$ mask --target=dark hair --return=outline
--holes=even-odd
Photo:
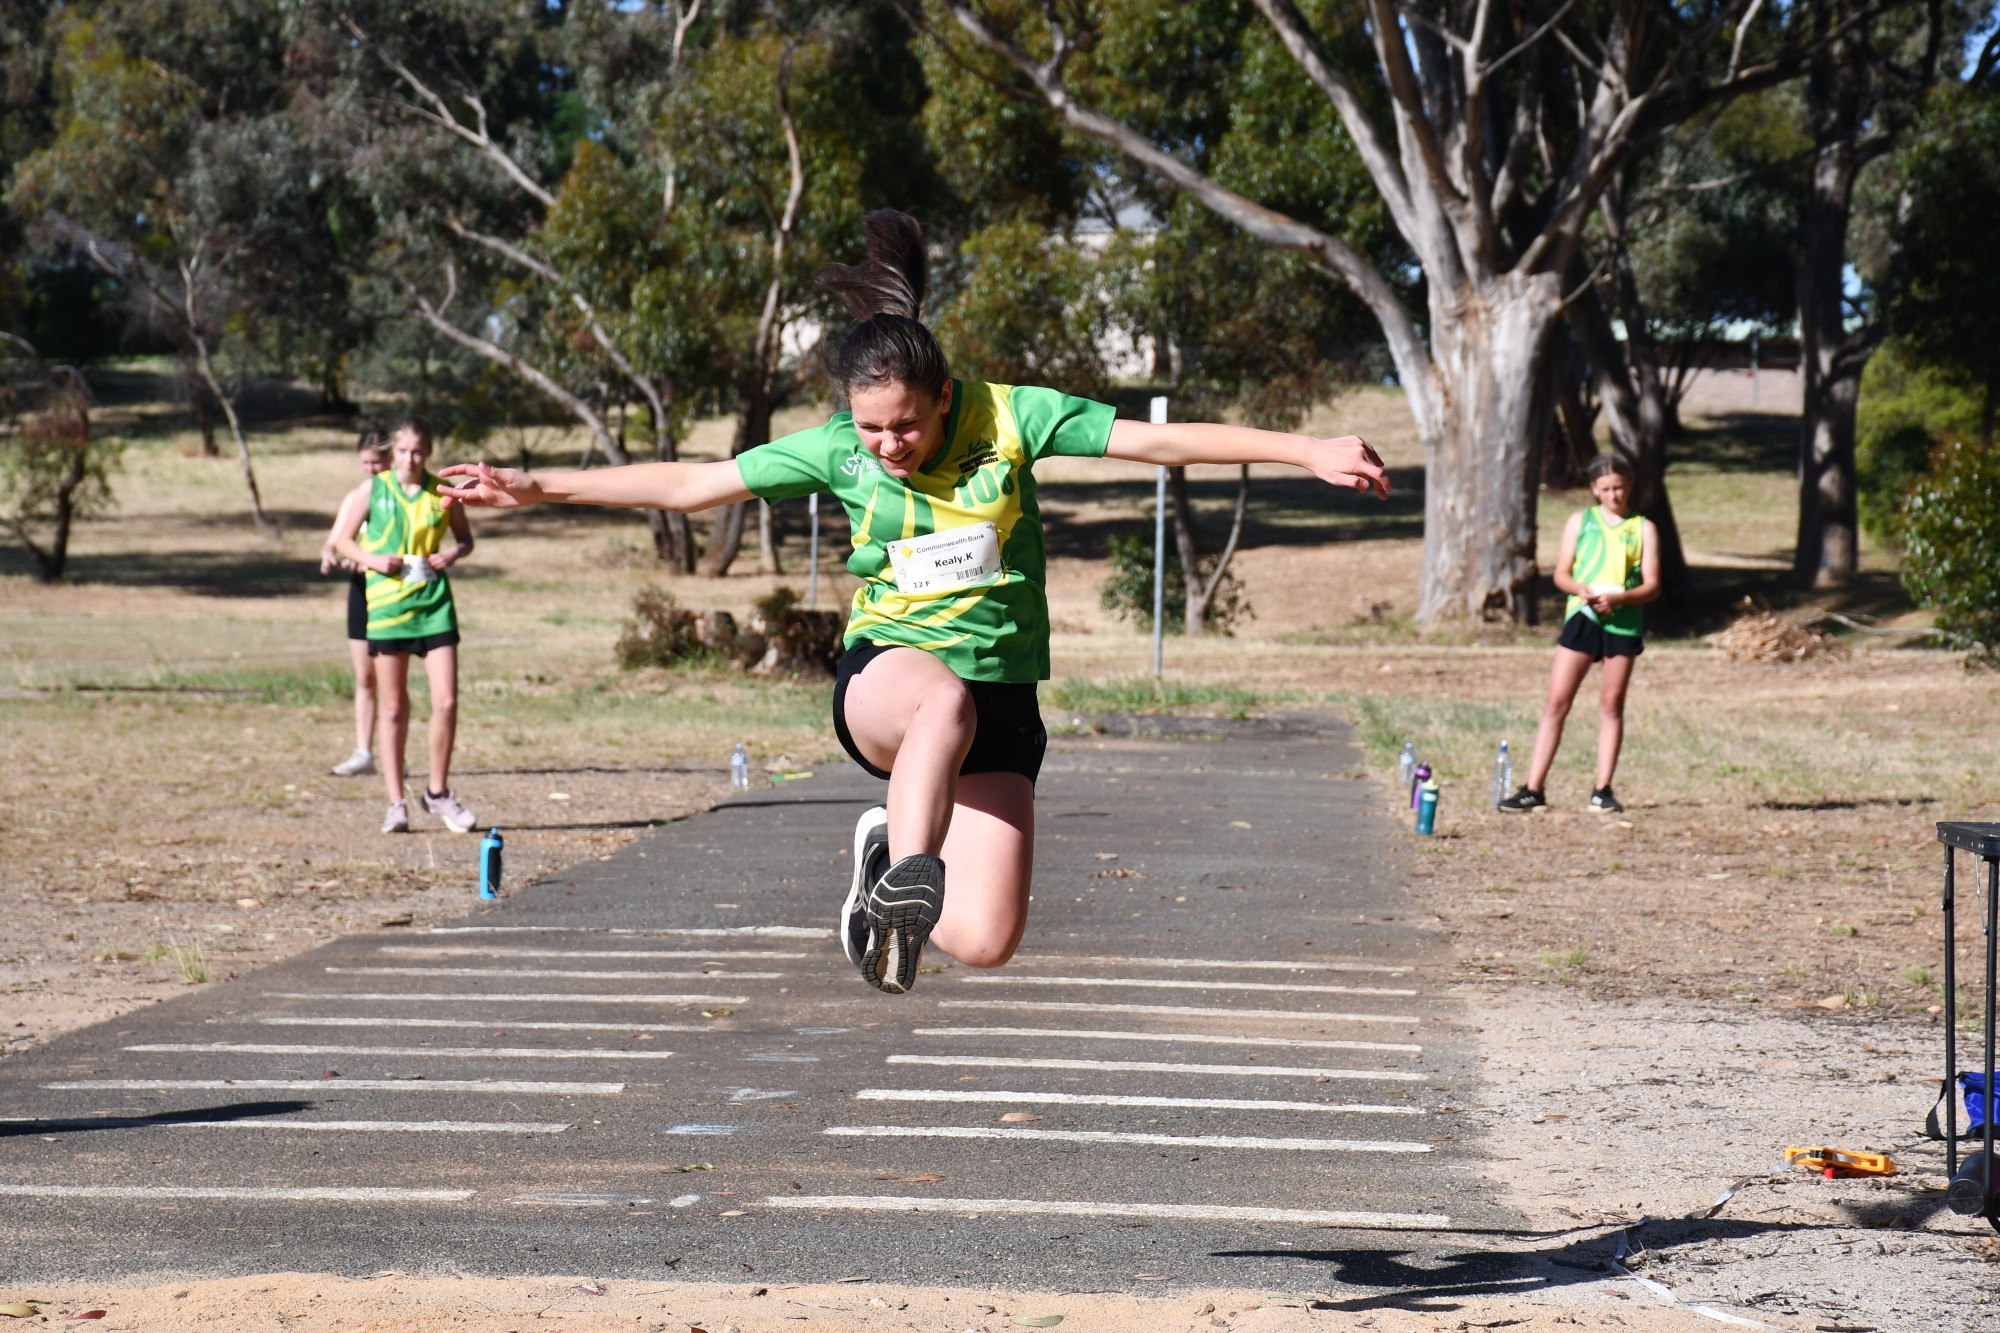
[[[867,257],[865,265],[827,265],[819,270],[815,281],[838,297],[858,323],[822,357],[826,375],[844,396],[858,389],[901,383],[939,398],[950,375],[946,358],[936,339],[919,318],[927,284],[927,265],[921,228],[914,218],[895,210],[878,210],[866,215]]]
[[[1614,454],[1600,454],[1592,459],[1585,469],[1585,474],[1588,481],[1593,483],[1606,475],[1617,475],[1630,485],[1634,480],[1634,474],[1629,464]]]
[[[419,439],[427,451],[434,446],[434,432],[431,424],[427,418],[419,414],[408,414],[398,420],[388,433],[391,440],[395,435],[408,431]]]
[[[388,446],[388,441],[380,430],[370,427],[361,432],[356,447],[357,452],[372,450],[386,450]]]

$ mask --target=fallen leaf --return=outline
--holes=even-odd
[[[1042,1117],[1033,1113],[1021,1111],[1004,1113],[999,1119],[1003,1123],[1024,1123],[1038,1121]]]
[[[413,922],[413,915],[409,913],[404,913],[381,921],[380,926],[384,928],[410,926]]]
[[[746,1215],[745,1210],[728,1210],[719,1214],[720,1217],[738,1217]]]
[[[1119,866],[1093,871],[1090,877],[1095,878],[1139,878],[1143,877],[1139,872],[1128,867]]]
[[[585,1294],[597,1296],[602,1296],[607,1293],[602,1286],[593,1281],[587,1281],[576,1285],[573,1289]]]
[[[714,1165],[710,1163],[693,1163],[671,1168],[671,1170],[682,1173],[686,1173],[706,1171],[711,1171],[715,1169]]]
[[[0,1315],[12,1318],[36,1318],[39,1312],[30,1305],[23,1303],[0,1305]]]
[[[329,1070],[324,1072],[320,1076],[321,1080],[337,1079],[341,1076],[338,1071]]]
[[[946,1175],[935,1173],[925,1173],[904,1178],[905,1183],[931,1183],[943,1181],[947,1179]]]
[[[1230,827],[1242,829],[1252,829],[1253,825],[1246,821],[1236,820],[1230,822]]]
[[[1119,854],[1115,853],[1099,852],[1094,854],[1096,858],[1101,861],[1114,861],[1119,859]]]
[[[1058,1314],[1030,1317],[1015,1316],[1011,1322],[1019,1326],[1045,1328],[1057,1326],[1063,1322],[1063,1316]]]
[[[865,1275],[857,1275],[836,1279],[836,1284],[853,1284],[867,1282],[871,1280],[869,1276]]]
[[[918,971],[920,975],[939,975],[943,970],[942,966],[932,965],[924,965],[919,967]]]
[[[102,1309],[94,1309],[65,1317],[70,1321],[98,1320],[107,1317],[107,1311]]]
[[[1845,995],[1831,995],[1816,1002],[1816,1007],[1829,1010],[1840,1010],[1847,1007],[1847,1001]]]
[[[708,1009],[700,1011],[702,1018],[718,1018],[731,1016],[735,1013],[733,1009],[724,1008]]]
[[[548,799],[552,801],[566,801],[571,799],[570,794],[565,792],[553,792],[548,794]]]

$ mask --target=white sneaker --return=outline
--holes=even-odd
[[[406,833],[409,829],[407,802],[403,800],[389,802],[381,829],[382,833]]]
[[[433,796],[427,789],[420,797],[420,804],[423,809],[436,816],[454,833],[466,833],[471,831],[475,822],[474,814],[459,802],[451,790]]]
[[[357,749],[344,761],[332,767],[330,771],[332,775],[347,777],[376,773],[376,767],[373,753],[365,749]]]

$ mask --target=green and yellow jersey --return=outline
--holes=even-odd
[[[367,553],[425,557],[439,552],[450,529],[448,510],[436,491],[446,483],[427,471],[415,496],[408,495],[390,468],[372,477],[367,519],[359,543]],[[366,573],[367,633],[369,639],[414,639],[445,633],[457,629],[449,580],[441,570],[431,579],[419,582],[370,570]]]
[[[1644,518],[1635,514],[1618,521],[1609,517],[1601,506],[1594,506],[1582,514],[1570,575],[1576,582],[1588,588],[1609,587],[1631,590],[1643,582]],[[1572,594],[1567,600],[1564,621],[1581,611],[1600,623],[1605,632],[1631,636],[1641,635],[1643,628],[1643,608],[1635,605],[1620,606],[1606,615],[1590,611],[1581,597]]]
[[[737,459],[746,486],[764,500],[782,500],[824,491],[835,495],[848,513],[853,533],[848,569],[863,580],[854,597],[845,639],[849,647],[862,640],[926,649],[966,680],[1030,683],[1048,678],[1050,669],[1045,547],[1032,472],[1034,462],[1051,455],[1099,457],[1104,454],[1115,412],[1111,406],[1047,389],[956,380],[944,445],[929,465],[904,480],[889,475],[863,444],[849,414],[745,452]]]

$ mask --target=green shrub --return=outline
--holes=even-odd
[[[671,593],[657,587],[644,587],[634,596],[633,617],[623,626],[614,651],[620,666],[629,671],[647,667],[672,667],[706,660],[712,653],[700,636],[700,617],[694,612],[678,605]]]
[[[1100,585],[1101,608],[1150,631],[1152,621],[1154,550],[1151,542],[1136,534],[1114,534],[1109,543],[1108,561],[1110,572]],[[1254,614],[1235,575],[1226,572],[1204,618],[1207,628],[1228,634],[1240,618]],[[1170,552],[1166,562],[1163,610],[1166,632],[1176,634],[1185,632],[1186,582],[1177,554]],[[1211,577],[1218,557],[1202,556],[1199,567],[1203,579]]]
[[[1904,511],[1902,580],[1913,598],[1938,610],[1937,625],[1955,644],[1967,648],[1975,659],[1992,662],[2000,655],[2000,504],[2000,461],[1993,450],[1953,435],[1940,442],[1931,453],[1929,471],[1913,485]]]
[[[1858,504],[1862,525],[1874,538],[1900,545],[1904,507],[1912,486],[1925,471],[1931,451],[1941,437],[1950,432],[1970,433],[1979,421],[1979,404],[1975,396],[1939,369],[1919,362],[1904,346],[1892,341],[1871,359],[1865,371],[1857,413],[1857,462]]]

